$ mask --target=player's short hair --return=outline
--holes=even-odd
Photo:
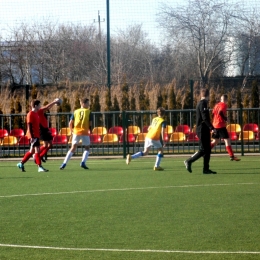
[[[227,94],[223,94],[222,96],[225,102],[226,101],[228,100],[228,95]]]
[[[89,102],[89,99],[87,98],[81,98],[80,101],[81,103],[85,104]]]
[[[202,88],[200,92],[201,97],[209,97],[209,89],[203,88]]]
[[[39,105],[41,102],[39,100],[35,99],[34,98],[31,102],[31,107],[33,107],[34,109],[34,107]]]
[[[157,107],[157,112],[160,112],[160,114],[162,117],[165,113],[165,109],[163,107],[159,107],[158,109]]]

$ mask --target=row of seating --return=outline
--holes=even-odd
[[[92,144],[105,143],[117,143],[115,142],[123,143],[123,128],[120,126],[113,126],[107,131],[106,127],[97,127],[93,128],[91,132],[89,132]],[[167,125],[165,130],[164,141],[167,142],[181,142],[185,141],[192,142],[197,142],[198,138],[195,133],[195,129],[191,130],[188,125],[180,125],[175,128],[175,132],[171,125]],[[227,125],[227,129],[229,133],[231,141],[241,140],[243,135],[243,140],[251,141],[254,140],[259,140],[260,134],[258,130],[258,124],[247,124],[243,126],[243,130],[241,133],[241,126],[238,124],[231,124]],[[6,129],[0,129],[0,135],[1,145],[17,145],[29,145],[29,140],[25,135],[23,129],[12,129],[9,134]],[[139,143],[144,141],[145,135],[148,131],[148,126],[143,127],[142,132],[138,126],[128,126],[127,131],[126,140],[131,143],[135,142]],[[61,128],[58,133],[57,128],[50,128],[51,132],[54,137],[53,144],[62,144],[71,143],[70,139],[71,133],[69,127]]]
[[[259,132],[259,129],[257,124],[253,123],[248,123],[243,126],[243,128],[238,124],[231,124],[227,125],[228,132],[235,132],[238,134],[242,131],[240,130],[247,131],[253,131],[255,134]],[[116,126],[109,128],[109,130],[108,131],[106,127],[94,127],[92,131],[90,132],[93,134],[104,135],[108,133],[113,133],[118,135],[119,136],[123,134],[123,128],[120,126]],[[183,124],[185,125],[179,125],[174,129],[172,125],[167,125],[166,129],[165,130],[168,134],[172,134],[174,132],[182,132],[186,135],[187,135],[192,132],[196,132],[195,126],[192,130],[188,125]],[[23,129],[12,129],[9,134],[6,129],[0,129],[0,138],[2,138],[9,135],[14,136],[19,138],[25,135],[25,134]],[[129,134],[133,134],[136,135],[140,133],[147,133],[148,131],[148,126],[144,126],[141,131],[140,127],[138,126],[128,126],[127,131]],[[55,128],[50,128],[50,130],[53,136],[57,135],[57,134],[70,136],[71,135],[70,130],[68,127],[64,127],[59,130],[59,131]]]

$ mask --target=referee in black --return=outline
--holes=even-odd
[[[208,110],[209,90],[204,88],[200,90],[200,95],[201,99],[196,108],[196,131],[197,135],[199,138],[199,151],[197,152],[184,162],[186,168],[191,174],[192,170],[191,167],[192,163],[196,161],[203,156],[204,161],[203,164],[203,174],[214,174],[218,173],[209,169],[209,165],[211,153],[211,131],[214,131],[214,128],[210,121],[209,108]]]

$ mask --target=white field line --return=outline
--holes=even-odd
[[[258,183],[236,183],[232,184],[213,184],[193,185],[189,185],[173,186],[149,187],[131,188],[111,189],[90,190],[82,191],[73,191],[63,192],[45,193],[25,194],[10,195],[6,195],[0,196],[0,198],[11,198],[18,197],[35,196],[54,195],[72,194],[83,193],[89,193],[106,192],[123,191],[140,190],[159,189],[181,188],[185,188],[202,187],[225,186],[242,185],[258,185]]]
[[[72,248],[58,247],[38,246],[21,245],[5,244],[0,244],[0,247],[24,248],[33,249],[41,249],[56,250],[77,251],[94,251],[115,252],[131,252],[152,253],[173,253],[194,254],[260,254],[260,252],[258,251],[200,251],[170,250],[162,250],[142,249],[115,249],[95,248]]]

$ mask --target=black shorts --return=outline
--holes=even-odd
[[[52,141],[53,139],[53,137],[50,130],[48,129],[50,128],[46,128],[40,127],[40,139],[44,141]]]
[[[40,142],[39,138],[34,138],[35,141],[32,143],[31,142],[31,147],[40,147]]]
[[[228,139],[229,137],[228,131],[227,131],[226,127],[222,127],[224,128],[216,128],[216,135],[212,138],[216,139],[220,139],[218,138],[224,139]]]

